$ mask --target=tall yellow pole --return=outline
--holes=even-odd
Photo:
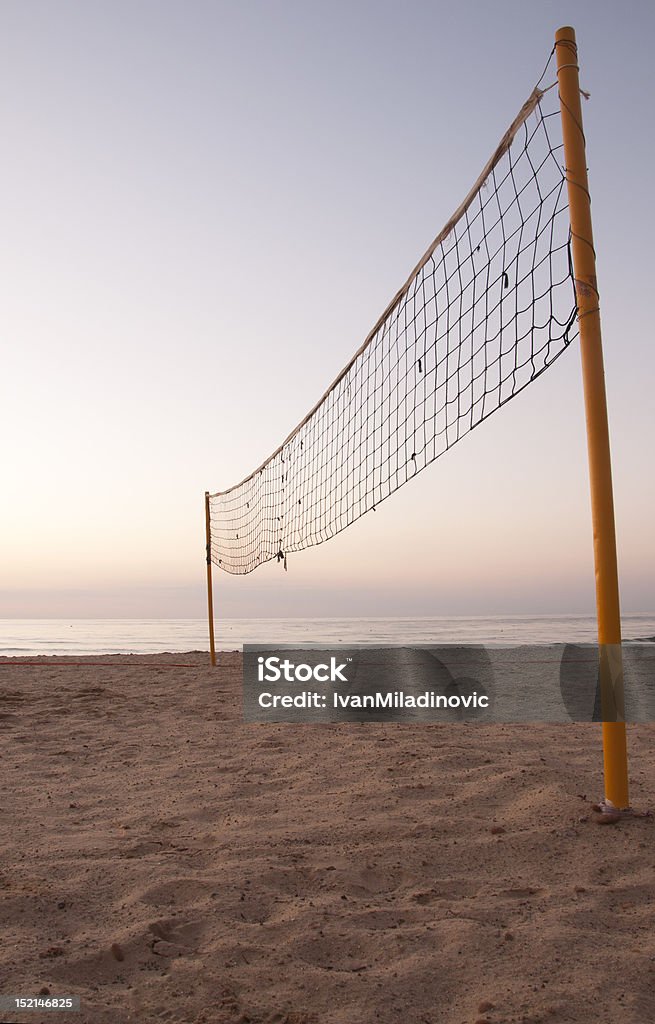
[[[628,769],[622,686],[621,634],[616,545],[610,451],[598,293],[579,83],[578,53],[574,28],[562,27],[556,33],[557,68],[572,238],[572,253],[579,321],[582,370],[586,420],[594,547],[600,671],[601,702],[603,717],[611,715],[614,720],[602,722],[606,799],[622,810],[629,807]]]
[[[210,657],[212,666],[216,665],[213,604],[212,573],[211,550],[211,526],[210,513],[209,492],[205,492],[205,511],[206,533],[207,594],[208,598],[208,613],[210,648]]]

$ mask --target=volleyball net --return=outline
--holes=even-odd
[[[325,542],[375,508],[536,379],[562,354],[577,334],[575,291],[570,249],[570,227],[559,108],[554,90],[536,88],[523,106],[462,204],[432,243],[347,365],[287,439],[253,472],[236,486],[209,495],[210,561],[228,573],[246,574],[273,558],[286,565],[288,554]]]

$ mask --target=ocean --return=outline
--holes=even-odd
[[[424,644],[474,643],[490,645],[580,642],[593,642],[596,638],[595,616],[524,616],[393,618],[225,619],[215,622],[217,650],[238,650],[246,643],[324,643],[331,646],[341,644]],[[206,619],[0,619],[0,656],[6,657],[111,655],[128,653],[147,654],[169,652],[207,651],[209,647]],[[623,616],[623,636],[625,640],[655,640],[655,613]]]

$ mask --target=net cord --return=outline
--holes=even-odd
[[[271,455],[266,458],[262,464],[240,481],[228,489],[211,493],[211,498],[229,494],[251,480],[271,462],[299,432],[317,411],[328,396],[338,385],[372,341],[389,315],[402,298],[406,296],[417,276],[428,262],[438,247],[448,236],[473,203],[480,189],[504,155],[508,151],[520,128],[537,107],[545,91],[536,87],[521,108],[502,138],[497,148],[485,166],[464,200],[439,233],[411,272],[405,283],[394,296],[369,333],[360,347],[311,409]]]

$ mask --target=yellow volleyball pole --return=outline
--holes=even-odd
[[[615,711],[614,720],[602,722],[606,800],[622,810],[629,807],[628,769],[622,686],[620,610],[610,450],[597,280],[579,82],[578,54],[574,28],[564,27],[557,30],[555,43],[572,239],[572,253],[579,322],[583,385],[586,417],[595,565],[602,716]]]
[[[209,637],[210,641],[210,658],[212,667],[216,665],[214,626],[213,603],[212,573],[211,550],[211,524],[210,513],[209,492],[205,492],[205,506],[206,540],[207,588],[208,606]]]

